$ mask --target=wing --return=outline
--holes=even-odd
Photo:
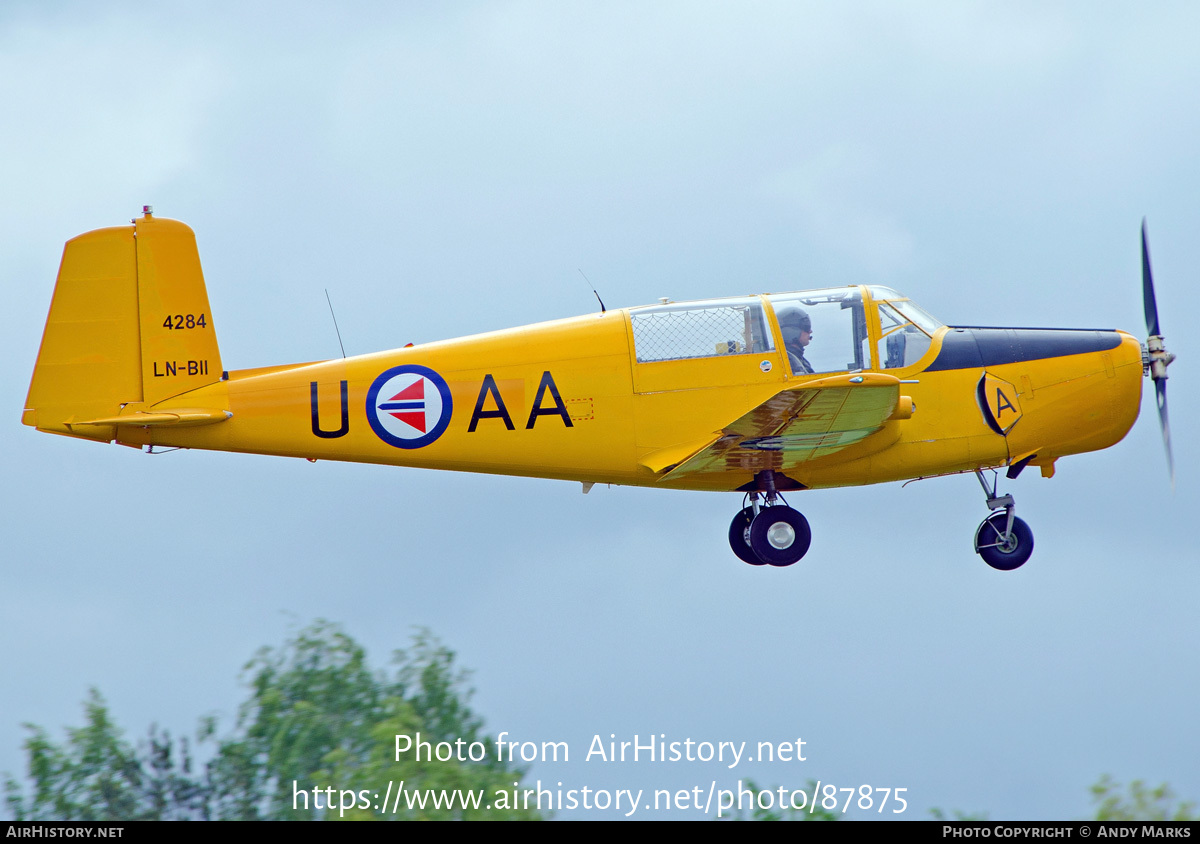
[[[886,423],[896,412],[900,401],[899,378],[879,373],[860,373],[834,376],[806,382],[782,390],[726,426],[708,443],[673,463],[656,469],[663,472],[661,480],[676,480],[693,475],[730,472],[756,472],[764,469],[787,470],[800,464],[847,449],[882,431]]]

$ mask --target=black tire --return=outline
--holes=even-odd
[[[749,529],[752,522],[754,513],[752,508],[748,507],[735,514],[729,530],[729,543],[734,554],[743,561],[753,566],[761,566],[766,563],[757,557],[750,546],[747,538]]]
[[[1024,521],[1014,516],[1011,535],[1007,544],[996,545],[1004,535],[1007,517],[1004,513],[995,513],[981,523],[975,535],[975,544],[978,555],[992,568],[1004,571],[1015,570],[1024,564],[1031,556],[1034,546],[1032,531]]]
[[[792,565],[803,557],[809,548],[811,541],[811,531],[807,520],[801,513],[787,506],[775,506],[762,509],[752,522],[750,529],[750,546],[755,555],[768,564],[779,567]]]

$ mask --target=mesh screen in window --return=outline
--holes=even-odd
[[[773,350],[773,341],[765,322],[761,305],[757,299],[746,299],[651,307],[630,312],[638,363],[743,354],[756,354]]]

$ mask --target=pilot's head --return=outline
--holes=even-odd
[[[808,314],[801,308],[793,306],[782,308],[776,313],[785,344],[792,345],[807,346],[811,340],[812,332],[811,320]]]

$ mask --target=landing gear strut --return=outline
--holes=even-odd
[[[730,546],[737,557],[752,565],[790,566],[802,558],[809,548],[811,541],[811,531],[806,517],[786,504],[774,486],[774,473],[768,469],[757,476],[761,490],[748,493],[747,504],[734,518],[730,526],[729,537]]]
[[[1015,515],[1015,503],[1011,494],[997,496],[998,473],[994,473],[990,487],[982,471],[976,470],[976,474],[986,495],[988,508],[993,512],[977,528],[974,541],[976,551],[988,565],[995,569],[1007,571],[1017,569],[1026,562],[1032,553],[1034,545],[1032,532],[1026,523]]]

